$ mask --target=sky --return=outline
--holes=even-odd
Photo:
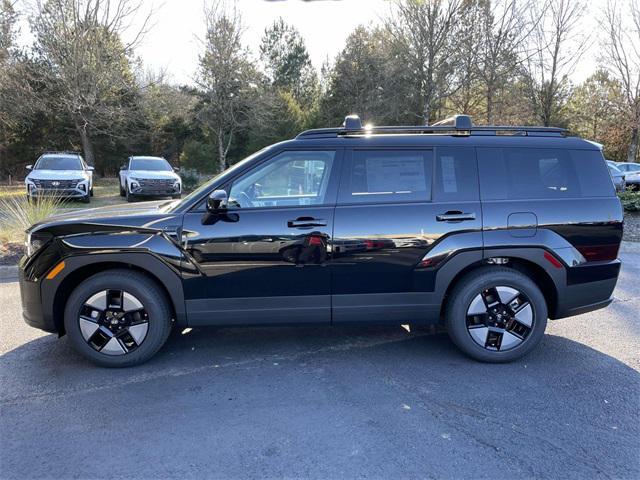
[[[238,0],[237,5],[245,26],[244,41],[257,59],[259,44],[265,29],[279,17],[283,17],[286,22],[296,26],[304,38],[313,63],[319,69],[326,59],[333,60],[342,49],[347,36],[359,25],[377,24],[391,10],[388,0],[320,0],[314,1],[292,0]],[[143,11],[153,11],[152,26],[135,52],[143,61],[145,68],[165,71],[170,81],[177,84],[192,84],[197,67],[199,53],[201,49],[200,39],[204,36],[203,0],[143,0]],[[593,72],[597,63],[595,46],[585,52],[572,77],[573,81],[580,82]],[[584,16],[585,31],[593,31],[597,26],[593,15]],[[22,43],[29,43],[28,27],[22,22]],[[593,5],[605,0],[593,0]],[[26,5],[31,0],[22,0]]]

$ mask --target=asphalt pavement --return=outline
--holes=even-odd
[[[140,367],[116,370],[96,368],[74,352],[66,340],[29,328],[21,320],[18,285],[10,278],[0,285],[0,478],[366,478],[370,479],[421,478],[468,479],[573,478],[640,479],[640,253],[622,253],[623,268],[613,304],[605,310],[549,323],[546,335],[538,349],[524,359],[504,366],[476,363],[459,353],[445,334],[422,328],[409,332],[400,327],[195,329],[186,334],[176,332],[155,359]]]

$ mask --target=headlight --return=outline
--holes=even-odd
[[[47,234],[35,232],[28,232],[26,238],[25,244],[28,258],[34,254],[48,243],[52,238],[50,234]]]

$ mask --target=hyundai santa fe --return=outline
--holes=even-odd
[[[428,126],[363,128],[358,117],[350,116],[340,128],[315,129],[259,151],[209,181],[182,200],[107,207],[59,215],[27,229],[27,253],[20,263],[20,283],[25,321],[32,326],[64,336],[84,355],[100,365],[116,367],[142,363],[158,352],[174,327],[265,325],[443,324],[459,349],[477,361],[504,362],[522,357],[540,343],[548,319],[559,319],[609,306],[621,266],[617,256],[622,237],[623,213],[600,149],[589,141],[568,137],[563,129],[536,127],[478,127],[462,115]]]

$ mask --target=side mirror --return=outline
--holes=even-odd
[[[87,166],[87,170],[89,171],[93,171],[96,169],[92,166]]]
[[[179,172],[181,170],[180,167],[173,167],[173,169],[175,172]]]
[[[127,166],[126,165],[122,165],[121,167],[120,165],[120,171],[122,171],[127,170]]]
[[[215,190],[208,196],[207,201],[207,210],[212,213],[215,213],[219,211],[227,208],[228,198],[227,192],[224,190]]]
[[[27,168],[25,169],[31,171],[33,167],[32,165],[28,165],[24,168]]]

